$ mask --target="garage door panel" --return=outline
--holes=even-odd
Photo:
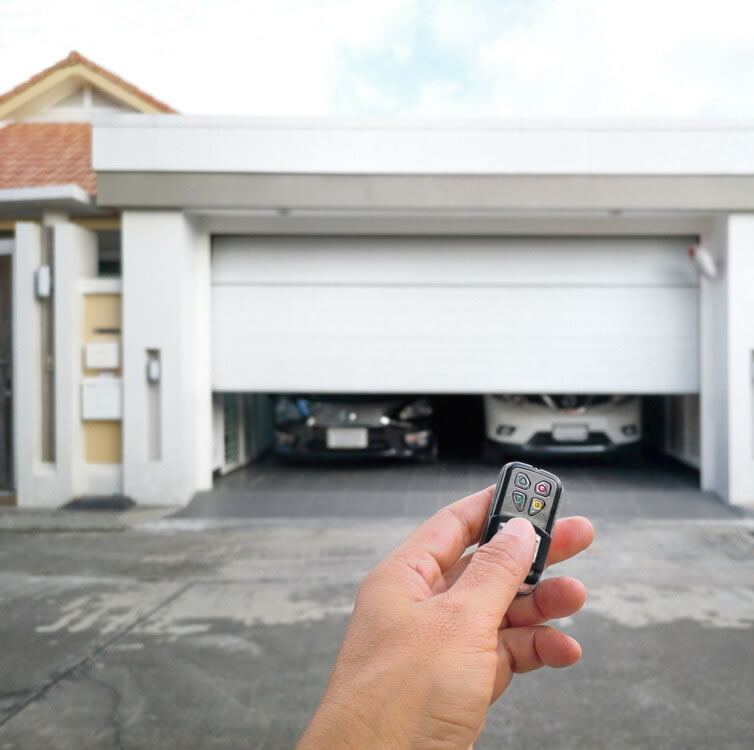
[[[697,274],[685,251],[696,239],[692,237],[659,237],[638,239],[634,237],[358,237],[230,237],[213,239],[213,284],[250,285],[285,284],[334,286],[355,285],[420,286],[424,285],[603,286],[694,286],[698,284]]]
[[[602,287],[598,286],[538,287],[387,286],[217,285],[213,286],[213,379],[215,390],[294,391],[462,392],[547,391],[669,393],[698,391],[697,289],[693,286]]]

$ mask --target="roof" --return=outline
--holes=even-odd
[[[87,123],[12,123],[0,128],[0,189],[77,184],[93,196],[97,189],[96,175],[92,169],[91,150],[91,125]]]
[[[76,51],[72,51],[68,56],[25,81],[4,94],[0,95],[0,112],[4,105],[34,88],[50,77],[67,68],[78,66],[92,74],[100,77],[150,106],[149,109],[165,113],[175,113],[176,110],[113,73],[95,63]]]

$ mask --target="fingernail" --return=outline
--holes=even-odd
[[[533,536],[535,532],[531,522],[524,518],[518,517],[508,521],[500,533],[521,538],[529,538]]]

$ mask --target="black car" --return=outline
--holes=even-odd
[[[437,455],[437,442],[432,423],[433,410],[430,401],[424,397],[392,395],[291,395],[275,396],[275,452],[279,455],[293,457],[388,457],[434,460]]]

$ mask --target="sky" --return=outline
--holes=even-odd
[[[600,117],[719,118],[754,117],[754,2],[740,0],[321,0],[0,0],[0,93],[76,50],[184,113],[209,114],[476,118]]]

